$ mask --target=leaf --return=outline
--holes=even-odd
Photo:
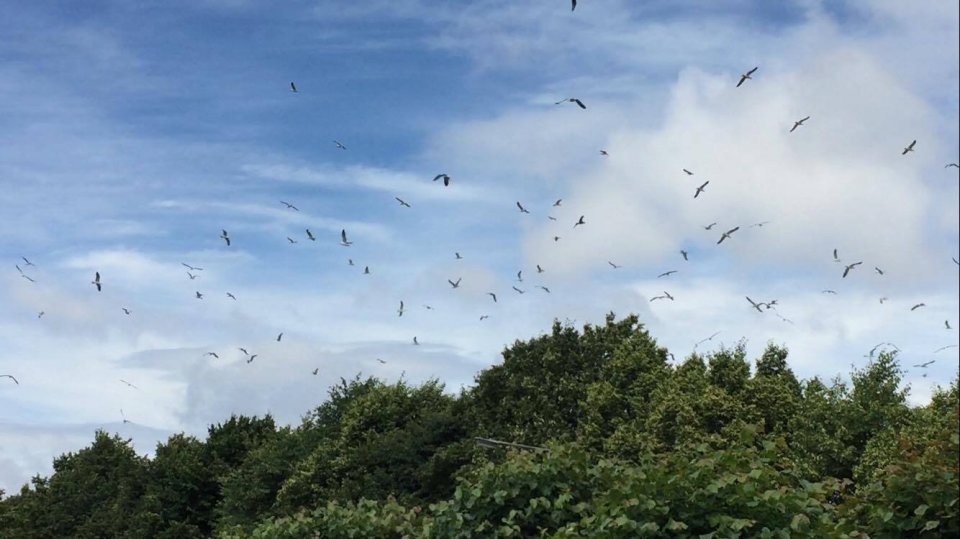
[[[927,521],[922,531],[928,531],[938,527],[940,523],[939,520],[929,520],[931,521]]]
[[[914,511],[914,514],[918,516],[923,516],[925,513],[929,508],[929,506],[925,504],[921,504],[921,505],[917,507]]]

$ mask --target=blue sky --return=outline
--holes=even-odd
[[[658,341],[682,359],[696,342],[720,331],[707,350],[744,340],[752,357],[770,341],[787,345],[799,375],[831,378],[867,361],[864,354],[882,340],[900,346],[914,403],[957,375],[957,349],[933,350],[957,344],[958,310],[958,170],[944,165],[958,161],[958,7],[948,2],[908,5],[898,2],[749,2],[583,0],[573,14],[565,1],[464,3],[420,0],[267,3],[250,0],[210,0],[198,2],[19,4],[0,23],[0,257],[8,266],[0,275],[0,371],[21,381],[0,386],[0,488],[14,490],[34,473],[49,473],[53,456],[85,446],[98,426],[131,437],[141,453],[174,431],[197,434],[233,413],[272,414],[289,423],[323,399],[330,383],[358,372],[417,381],[436,376],[453,389],[470,383],[477,370],[497,362],[504,345],[548,331],[552,320],[600,324],[605,313],[637,313]],[[756,313],[744,298],[778,301],[778,310]],[[754,79],[736,89],[740,74],[756,65]],[[443,171],[453,178],[448,188],[430,180]],[[191,280],[181,262],[205,268]],[[102,293],[89,284],[97,270],[103,277]],[[720,230],[741,229],[718,247]],[[554,101],[580,97],[588,109]],[[804,115],[812,118],[792,134],[788,129]],[[925,372],[909,365],[937,359]],[[650,302],[667,290],[677,300]],[[249,365],[239,346],[259,355]],[[354,245],[338,245],[344,227]],[[844,280],[843,266],[863,260]],[[900,153],[915,138],[915,152]],[[230,248],[218,237],[228,229]]]

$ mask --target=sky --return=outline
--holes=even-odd
[[[0,371],[18,379],[0,378],[0,488],[13,493],[34,474],[50,475],[53,457],[88,445],[98,427],[130,439],[142,455],[177,431],[204,437],[207,427],[234,414],[265,415],[291,425],[324,400],[332,383],[360,374],[416,383],[437,377],[451,392],[470,385],[477,371],[499,362],[504,347],[548,332],[554,320],[580,327],[633,313],[676,360],[743,342],[753,359],[771,342],[788,347],[790,364],[800,378],[846,376],[881,341],[899,348],[912,403],[921,404],[958,375],[960,186],[958,118],[960,17],[957,2],[700,0],[582,0],[573,12],[565,0],[447,2],[443,0],[292,1],[220,0],[141,2],[102,0],[79,3],[17,3],[0,22]],[[777,305],[756,311],[745,298]],[[741,74],[755,67],[752,78],[737,88]],[[724,230],[739,230],[717,245]],[[343,229],[352,245],[339,245]]]

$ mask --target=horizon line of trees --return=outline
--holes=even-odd
[[[449,395],[437,379],[418,385],[357,376],[331,387],[325,401],[304,415],[299,426],[277,426],[271,416],[234,416],[209,428],[205,441],[180,433],[157,445],[153,458],[137,455],[129,440],[99,430],[88,447],[56,457],[50,477],[35,476],[15,494],[0,493],[0,538],[183,538],[620,537],[956,537],[960,532],[958,480],[960,453],[960,410],[957,378],[922,407],[909,406],[896,353],[883,352],[852,373],[849,381],[798,380],[787,363],[788,349],[770,343],[751,369],[743,344],[702,355],[694,353],[675,367],[634,315],[617,320],[611,312],[603,325],[586,325],[580,330],[554,322],[551,332],[505,348],[502,363],[478,372],[474,386]],[[547,448],[539,450],[486,448],[476,443],[477,436]]]

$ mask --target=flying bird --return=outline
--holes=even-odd
[[[365,266],[364,268],[364,272],[362,272],[366,275],[368,275],[371,273],[369,269],[369,266]]]
[[[290,244],[294,244],[298,243],[297,240],[295,240],[292,238],[288,236],[287,239]]]
[[[460,254],[459,252],[455,252],[455,259],[457,260],[461,260],[463,258]]]
[[[482,321],[490,317],[488,316],[490,315],[481,315],[479,320]]]
[[[713,222],[708,225],[703,227],[705,231],[706,230],[708,231],[711,230],[715,225],[719,224],[717,222]]]
[[[544,286],[539,286],[538,284],[538,288],[539,288],[543,290],[547,293],[550,293],[550,289],[548,287]]]
[[[618,265],[610,261],[608,261],[608,264],[614,269],[618,269],[622,267],[621,265]]]
[[[316,239],[314,235],[309,229],[305,229],[306,234],[309,240],[312,241],[316,241]]]
[[[947,329],[949,330],[952,329],[952,328],[949,323],[949,320],[945,320],[944,325],[946,330]]]
[[[34,264],[25,257],[21,257],[24,262],[25,262],[26,266],[35,266],[35,264]]]
[[[694,175],[694,173],[689,170],[684,168],[685,169],[682,169],[683,172],[690,176]]]
[[[530,212],[522,206],[522,204],[518,201],[517,200],[516,205],[519,209],[521,213],[525,213],[529,214]]]
[[[194,267],[190,265],[185,263],[180,263],[190,271],[203,271],[203,268],[198,267]]]
[[[397,200],[403,208],[404,207],[410,208],[412,206],[411,205],[398,197],[395,197],[395,200]]]
[[[355,265],[354,261],[352,259],[348,258],[348,265],[353,266]]]
[[[404,312],[404,303],[401,299],[398,311],[398,317],[402,317],[402,316]]]
[[[233,293],[228,292],[226,292],[226,296],[235,301],[238,299],[232,294]]]
[[[258,355],[259,354],[254,354],[250,355],[246,362],[248,364],[253,362],[254,360]]]
[[[334,142],[337,148],[337,149],[346,150],[347,150],[347,147],[338,141],[334,140],[333,142]]]
[[[291,209],[295,211],[299,211],[299,209],[295,206],[287,202],[281,200],[280,203],[286,206],[286,208]]]
[[[845,278],[852,269],[857,266],[863,263],[860,261],[847,265],[845,268],[842,277]]]
[[[222,234],[221,234],[220,238],[223,239],[228,247],[231,245],[231,241],[226,230],[222,230]]]
[[[665,272],[658,275],[657,278],[665,277],[678,272],[678,270],[671,270],[666,272]]]
[[[882,276],[883,274],[884,276],[884,271],[879,268],[880,267],[876,267],[874,268],[877,273]]]
[[[380,358],[375,359],[380,363],[382,364],[386,364],[386,361],[385,361]]]
[[[95,272],[95,280],[90,283],[95,285],[98,291],[102,291],[101,285],[101,281],[99,272]]]
[[[696,347],[705,342],[710,341],[717,336],[720,332],[718,331],[713,334],[709,337],[701,340],[696,343],[695,343],[694,347],[696,350]]]
[[[802,120],[795,121],[794,125],[790,130],[791,133],[797,129],[800,126],[804,124],[804,122],[811,118],[808,116],[801,119]]]
[[[296,93],[298,92],[297,88],[294,82],[290,82],[290,88],[291,92]]]
[[[828,289],[823,290],[821,292],[825,294],[829,294],[836,295],[837,293],[836,291]]]
[[[195,294],[196,299],[198,299],[202,300],[203,298],[203,294],[198,291],[196,291]]]
[[[463,278],[458,278],[455,282],[448,279],[448,283],[454,288],[458,288],[462,279]]]
[[[120,381],[133,389],[140,389],[131,383],[122,379],[118,380]]]
[[[910,310],[913,311],[921,307],[925,307],[925,303],[919,303],[913,306],[912,306]]]
[[[943,168],[949,168],[951,167],[960,169],[960,164],[956,163],[949,163]]]
[[[38,314],[38,319],[43,317],[45,314],[45,312],[44,311],[40,311]]]
[[[342,229],[341,234],[341,243],[339,243],[343,246],[348,246],[352,245],[352,241],[348,241],[345,229]]]
[[[523,282],[522,275],[522,270],[521,270],[517,272],[517,281],[519,282]]]
[[[514,290],[520,294],[524,294],[525,292],[525,291],[520,289],[515,286],[512,286],[513,290]]]
[[[695,193],[694,198],[697,198],[701,192],[703,192],[707,184],[709,184],[708,180],[701,185],[697,188]]]
[[[908,146],[903,149],[902,155],[905,155],[910,152],[914,151],[914,147],[917,141],[913,140]]]
[[[211,356],[217,359],[219,359],[219,355],[217,353],[213,352],[209,352],[204,355],[206,355]]]
[[[433,178],[433,181],[438,181],[436,180],[442,179],[443,181],[443,185],[448,187],[451,179],[450,176],[445,173],[442,173],[437,175]]]
[[[746,297],[747,301],[752,305],[752,307],[756,309],[757,311],[762,313],[763,311],[760,306],[762,304],[753,301],[750,297]]]
[[[15,385],[19,385],[19,383],[17,379],[12,375],[6,374],[2,374],[0,377],[4,377],[9,378],[14,381]]]
[[[878,299],[881,305],[882,304],[889,299],[886,297],[882,297]]]
[[[840,262],[840,260],[838,257],[838,251],[837,249],[833,249],[833,258],[835,262]]]
[[[416,336],[414,336],[413,339],[413,344],[416,345],[420,345]]]
[[[755,227],[762,227],[770,222],[771,221],[763,221],[761,222],[755,223],[751,225],[750,224],[750,228]]]
[[[248,351],[244,348],[243,347],[239,347],[238,350],[240,350],[245,355],[249,355]]]
[[[283,336],[284,333],[282,331],[281,334],[280,332],[276,338],[276,339],[277,342],[281,342],[281,340]]]
[[[577,0],[571,0],[571,11],[574,11],[577,5]]]
[[[680,252],[683,257],[685,261],[688,261],[688,252],[684,250],[681,250]]]
[[[723,233],[720,239],[717,243],[718,245],[724,241],[725,239],[730,238],[732,234],[738,230],[739,230],[739,226],[738,226]]]
[[[122,409],[120,409],[120,411],[122,419],[122,423],[125,424],[130,423],[130,421],[126,418],[124,413]]]
[[[576,98],[566,98],[568,99],[563,99],[555,103],[557,105],[567,102],[570,102],[575,103],[582,109],[586,109],[586,107],[580,99]]]
[[[553,204],[554,207],[558,207],[561,206],[562,200],[563,199],[557,199]]]
[[[21,277],[29,281],[30,282],[35,283],[36,281],[32,278],[25,274],[21,274]]]
[[[736,86],[736,87],[740,87],[746,80],[751,79],[752,81],[752,74],[758,70],[758,66],[742,74],[740,79]]]
[[[196,279],[197,275],[193,274],[188,271],[187,274],[190,279],[191,280],[192,280]]]
[[[601,148],[600,153],[601,155],[605,156],[609,156],[608,152],[606,150],[602,150]]]
[[[491,296],[494,302],[497,302],[497,298],[495,293],[489,292],[491,293],[487,293],[487,295]]]
[[[122,311],[127,315],[130,315],[131,313],[131,312],[128,308],[122,307]]]
[[[938,350],[933,351],[933,353],[937,353],[944,350],[958,347],[958,345],[949,345],[936,349]]]
[[[543,273],[544,271],[540,265],[538,264],[537,263],[536,268],[538,273]]]
[[[581,215],[579,219],[575,224],[573,228],[577,228],[576,227],[581,225],[585,225],[585,222],[584,217],[586,216]]]
[[[936,361],[937,360],[931,360],[924,363],[918,364],[913,365],[913,367],[923,368],[927,368],[930,365]]]
[[[312,372],[313,375],[316,376],[318,374],[319,368],[315,368]]]

